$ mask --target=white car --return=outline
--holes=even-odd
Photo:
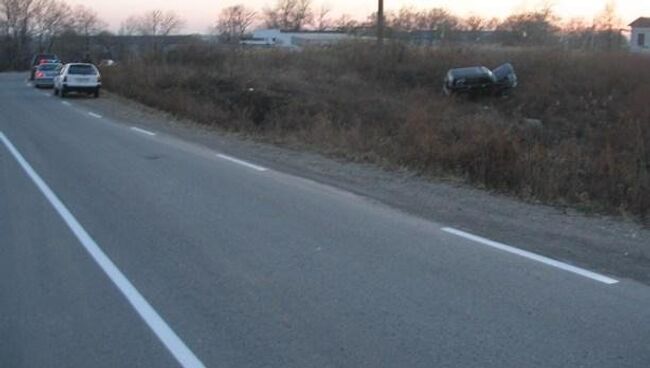
[[[100,91],[102,84],[100,72],[93,64],[81,63],[71,63],[65,65],[61,70],[60,74],[54,78],[54,94],[65,98],[69,92],[76,92],[92,94],[95,98],[99,97]]]

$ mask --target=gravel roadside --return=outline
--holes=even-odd
[[[524,202],[511,197],[478,189],[450,180],[424,178],[406,170],[391,171],[372,165],[347,162],[324,156],[299,146],[289,147],[254,140],[243,136],[227,133],[188,121],[178,120],[166,114],[112,94],[105,92],[100,100],[75,98],[74,102],[119,123],[137,126],[173,136],[286,173],[310,179],[361,195],[414,215],[572,264],[617,277],[631,279],[650,285],[650,230],[632,221],[620,217],[583,214],[575,210]]]

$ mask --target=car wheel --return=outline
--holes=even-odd
[[[67,96],[67,92],[65,88],[62,88],[59,92],[61,97],[64,98]]]
[[[100,89],[98,88],[96,89],[95,90],[93,94],[94,98],[99,98],[100,96]]]

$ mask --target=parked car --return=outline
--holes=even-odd
[[[34,86],[37,88],[50,88],[54,87],[54,79],[60,72],[63,66],[62,64],[56,63],[49,63],[45,64],[42,64],[36,67],[36,70],[34,80]]]
[[[478,95],[502,95],[517,87],[518,83],[518,79],[514,67],[508,63],[502,65],[495,69],[491,70],[483,66],[451,69],[447,74],[444,81],[443,92],[447,95],[459,94]]]
[[[39,65],[44,64],[59,63],[61,62],[57,55],[53,54],[37,54],[32,57],[30,76],[30,80],[34,80],[36,72],[36,69]]]
[[[73,63],[65,65],[54,79],[54,94],[65,98],[70,92],[74,92],[92,94],[95,98],[99,97],[102,84],[100,72],[93,64],[83,63]]]

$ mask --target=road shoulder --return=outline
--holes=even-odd
[[[524,202],[499,194],[477,189],[449,180],[424,178],[406,170],[388,171],[373,165],[346,162],[318,154],[296,144],[290,147],[273,144],[199,125],[190,121],[178,120],[167,114],[106,92],[102,99],[75,99],[73,102],[112,121],[168,135],[282,172],[310,179],[372,199],[411,214],[562,261],[621,278],[632,279],[650,285],[650,231],[636,223],[619,217],[586,215],[574,210]]]

